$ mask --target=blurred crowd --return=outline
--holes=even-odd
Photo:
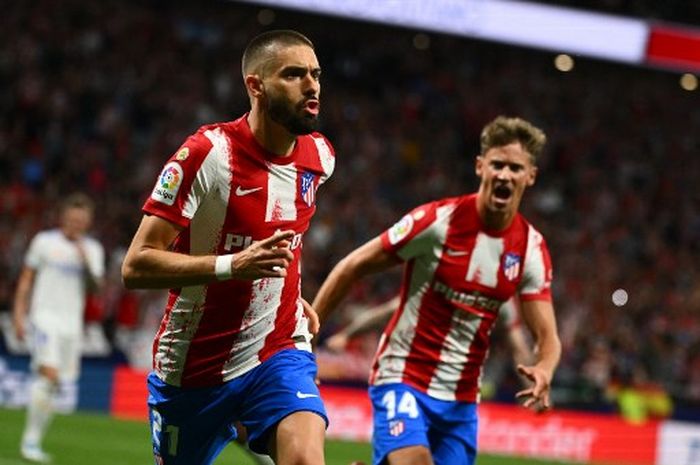
[[[333,265],[354,247],[386,229],[407,210],[429,200],[471,191],[477,186],[473,168],[481,126],[498,114],[523,116],[546,130],[549,140],[536,185],[525,195],[524,212],[548,240],[555,267],[555,304],[564,351],[556,379],[555,400],[568,405],[604,405],[627,388],[665,393],[679,408],[700,406],[700,171],[700,94],[681,90],[674,74],[580,59],[571,73],[557,72],[548,53],[277,10],[273,11],[230,2],[202,5],[162,2],[54,2],[46,0],[6,4],[0,38],[0,312],[11,309],[13,289],[28,241],[40,229],[54,225],[56,205],[64,193],[86,190],[99,205],[94,232],[108,250],[109,284],[89,313],[89,318],[103,325],[112,342],[120,346],[138,334],[145,354],[162,311],[162,293],[127,293],[118,278],[122,255],[141,217],[140,209],[165,161],[200,124],[233,118],[247,110],[248,102],[241,82],[239,58],[248,39],[268,28],[296,28],[314,39],[323,70],[322,129],[335,146],[338,162],[334,178],[319,191],[317,216],[305,238],[304,294],[309,300]],[[354,290],[349,305],[369,305],[392,297],[399,287],[400,270],[371,280]],[[491,365],[504,364],[510,356],[496,333]],[[346,322],[341,311],[323,331],[325,336]],[[629,300],[616,306],[610,297],[617,288],[626,291]],[[512,374],[499,377],[494,389],[508,387]]]

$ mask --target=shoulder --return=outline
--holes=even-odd
[[[518,214],[517,220],[519,221],[523,230],[527,232],[528,242],[531,246],[538,246],[546,243],[545,239],[542,233],[531,223],[522,215]]]
[[[84,240],[87,246],[92,248],[96,250],[103,250],[103,247],[99,240],[92,236],[85,236]]]
[[[56,228],[52,229],[44,230],[39,232],[33,237],[32,242],[39,243],[54,242],[59,240],[63,237],[59,229]]]
[[[335,152],[334,148],[328,138],[322,134],[318,132],[314,132],[308,136],[313,142],[316,146],[319,152],[327,152],[328,155],[335,156]]]
[[[327,138],[320,133],[316,132],[307,135],[301,136],[297,139],[300,146],[300,157],[299,161],[304,164],[325,174],[325,177],[330,176],[334,170],[335,166],[335,152],[333,146]]]

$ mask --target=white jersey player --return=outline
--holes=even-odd
[[[84,194],[74,194],[66,198],[62,207],[59,227],[38,233],[33,239],[26,254],[24,267],[20,276],[16,292],[13,317],[16,335],[21,341],[27,337],[31,351],[34,376],[31,384],[26,426],[21,445],[21,453],[25,459],[40,462],[48,461],[48,457],[41,448],[41,441],[53,412],[52,398],[59,382],[75,380],[79,374],[83,317],[87,294],[97,289],[104,274],[104,250],[98,241],[85,235],[92,221],[93,211],[92,201]]]

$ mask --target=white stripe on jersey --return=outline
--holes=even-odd
[[[180,386],[185,362],[191,341],[197,329],[203,313],[199,308],[205,297],[205,286],[193,286],[183,288],[173,304],[166,328],[160,336],[158,351],[154,356],[154,365],[158,373],[164,374],[162,380],[171,385]]]
[[[469,353],[471,344],[477,331],[481,324],[482,318],[471,313],[459,310],[455,310],[452,317],[451,326],[443,343],[438,364],[428,387],[427,394],[435,398],[448,401],[456,400],[456,391],[468,358],[464,356]]]
[[[372,383],[376,385],[401,382],[407,359],[410,352],[418,321],[418,310],[425,294],[429,289],[440,260],[430,260],[426,263],[414,264],[406,303],[396,326],[391,333],[390,340],[384,351],[379,356],[379,366],[377,372],[371,376],[380,376]],[[441,256],[447,234],[451,214],[454,209],[453,205],[437,208],[434,229],[427,229],[416,236],[413,243],[421,243],[420,237],[425,234],[432,233],[436,235],[436,243],[440,244],[440,249],[433,252]],[[385,335],[383,334],[378,346],[383,347]]]
[[[267,164],[269,170],[267,192],[266,222],[282,220],[296,220],[297,216],[297,211],[295,202],[297,193],[297,169],[293,163],[285,165],[278,165],[271,163]]]
[[[191,231],[189,249],[191,255],[201,255],[214,253],[225,221],[227,201],[230,193],[231,173],[228,163],[228,142],[219,129],[205,133],[213,145],[196,174],[184,206],[184,213],[192,216],[197,212],[190,224]],[[155,363],[165,375],[165,381],[176,386],[180,385],[188,350],[203,314],[199,309],[206,299],[207,285],[182,287],[180,294],[174,302],[166,329],[161,336],[161,340],[154,358]],[[207,202],[202,193],[216,191],[214,183],[218,183],[218,192],[225,202],[215,201]]]
[[[520,293],[524,295],[526,294],[541,293],[550,277],[546,277],[546,268],[542,249],[543,237],[533,226],[528,225],[528,242],[524,268],[524,273],[521,284]]]
[[[318,138],[313,138],[317,148],[320,162],[324,172],[320,179],[319,184],[322,184],[333,173],[335,165],[335,157],[331,153],[330,149],[326,141],[322,136]]]
[[[476,282],[487,287],[496,288],[498,285],[498,274],[501,264],[501,255],[504,249],[504,243],[502,238],[496,238],[480,232],[477,235],[475,243],[470,259],[466,280]]]
[[[259,353],[265,345],[266,337],[274,330],[277,310],[280,306],[282,291],[286,280],[279,278],[263,278],[252,281],[252,294],[250,303],[243,316],[236,341],[231,347],[229,360],[223,366],[223,380],[228,381],[246,372],[250,369],[260,364]],[[246,362],[241,364],[242,359]]]

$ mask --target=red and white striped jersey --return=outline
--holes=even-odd
[[[550,290],[552,271],[550,257],[543,237],[519,213],[507,229],[496,232],[486,230],[477,212],[475,194],[428,203],[413,210],[381,235],[383,248],[405,263],[400,305],[387,326],[381,338],[370,377],[370,383],[375,385],[404,382],[440,400],[478,401],[482,366],[489,347],[489,334],[502,304],[518,292],[521,300],[552,300]]]
[[[167,162],[143,208],[145,213],[156,215],[185,228],[174,242],[173,251],[193,255],[238,253],[255,241],[268,237],[278,230],[295,230],[290,247],[295,255],[285,278],[269,278],[253,280],[231,280],[170,290],[165,313],[153,345],[153,367],[158,376],[167,383],[179,386],[200,386],[215,385],[243,374],[281,350],[295,347],[310,351],[310,337],[300,298],[300,283],[302,238],[314,213],[316,189],[332,175],[335,164],[334,152],[329,142],[319,133],[297,137],[293,153],[283,159],[268,152],[256,141],[244,116],[235,121],[205,126],[192,135]]]

